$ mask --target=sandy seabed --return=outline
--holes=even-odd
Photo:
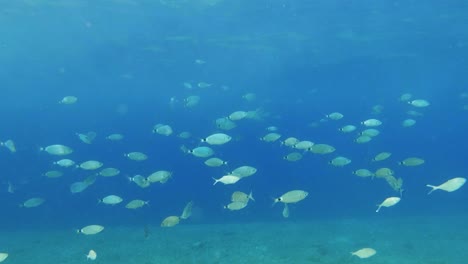
[[[381,220],[363,219],[338,219],[299,221],[291,219],[281,222],[230,224],[194,224],[186,223],[170,228],[162,228],[158,226],[107,226],[102,233],[91,236],[76,234],[73,229],[42,230],[2,230],[0,241],[1,251],[8,252],[10,256],[4,263],[27,264],[73,264],[77,263],[142,264],[239,264],[266,263],[270,264],[283,263],[335,264],[356,263],[389,264],[461,264],[468,263],[468,216],[458,217],[426,217],[416,216]],[[364,247],[371,247],[377,250],[377,254],[368,259],[359,259],[349,253]],[[87,260],[86,253],[93,248],[99,256],[95,261]]]

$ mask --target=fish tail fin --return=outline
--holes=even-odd
[[[381,205],[378,205],[378,207],[375,212],[378,213],[380,211],[381,207]]]
[[[277,198],[271,197],[272,201],[273,199],[273,204],[272,202],[271,207],[273,207],[276,203],[280,201],[279,198]]]
[[[429,184],[425,186],[432,188],[428,193],[428,195],[432,193],[433,191],[437,190],[437,186],[431,185],[429,185]]]
[[[212,184],[215,185],[219,180],[214,178],[213,176],[214,183]]]
[[[253,201],[255,201],[254,196],[253,198],[253,194],[252,190],[249,194],[248,198]]]
[[[183,153],[188,154],[190,153],[190,149],[188,149],[185,145],[181,145],[183,146],[180,146],[180,149]]]

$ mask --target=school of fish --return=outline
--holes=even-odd
[[[249,122],[265,122],[271,115],[260,108],[256,108],[254,103],[258,97],[255,93],[247,93],[242,96],[247,105],[251,104],[251,109],[236,110],[224,113],[212,120],[214,125],[208,129],[208,133],[197,138],[188,130],[177,131],[178,123],[159,123],[147,129],[155,135],[162,138],[177,137],[180,144],[173,147],[206,167],[206,175],[196,175],[213,179],[211,186],[207,184],[206,188],[225,188],[226,200],[221,202],[225,210],[236,212],[255,205],[254,190],[246,192],[239,190],[232,192],[226,185],[238,185],[242,182],[249,182],[250,178],[263,173],[262,168],[257,165],[255,160],[224,160],[224,150],[227,146],[240,143],[244,136],[236,130]],[[376,212],[380,212],[382,208],[394,207],[403,200],[403,177],[397,176],[395,171],[409,171],[424,167],[426,160],[417,153],[406,156],[387,149],[381,149],[357,164],[367,164],[366,168],[354,167],[355,162],[346,151],[334,147],[332,142],[316,142],[314,138],[298,138],[283,131],[280,127],[270,125],[263,131],[257,131],[257,139],[265,144],[274,144],[282,148],[283,152],[278,157],[278,162],[300,163],[312,159],[317,159],[351,177],[357,176],[356,181],[363,179],[384,182],[394,191],[395,196],[383,197],[381,201],[369,201],[369,210],[377,204]],[[177,177],[177,167],[164,168],[164,164],[158,164],[152,173],[142,175],[139,171],[122,173],[117,164],[108,164],[92,157],[82,160],[72,156],[80,152],[83,146],[72,140],[76,138],[87,146],[102,141],[112,144],[127,140],[130,136],[123,131],[113,131],[107,135],[100,135],[93,131],[70,132],[70,141],[52,142],[39,148],[39,155],[48,155],[50,159],[49,170],[41,173],[46,181],[59,180],[69,174],[81,173],[86,176],[67,186],[72,194],[83,193],[92,185],[98,185],[107,180],[127,178],[128,182],[140,188],[150,188],[154,184],[163,185]],[[335,126],[337,135],[342,134],[348,141],[358,145],[372,144],[385,129],[387,124],[379,118],[375,112],[358,120],[347,120],[346,114],[334,111],[327,114],[309,126],[316,128],[326,124]],[[314,186],[299,185],[293,189],[285,188],[272,199],[272,204],[283,204],[282,212],[277,214],[287,218],[292,217],[295,210],[308,210],[304,204],[296,205],[306,199],[318,201],[314,194]],[[150,205],[150,201],[138,197],[125,197],[125,194],[113,193],[112,189],[108,189],[107,194],[97,198],[98,202],[94,206],[118,206],[131,210],[142,210]],[[186,81],[183,85],[188,94],[184,99],[170,98],[170,107],[180,107],[184,109],[193,109],[203,104],[203,97],[196,94],[197,89],[214,89],[215,84],[204,82],[192,83]],[[408,118],[402,120],[401,126],[407,129],[416,125],[416,119],[424,115],[423,110],[431,105],[429,100],[414,98],[412,94],[407,93],[400,96],[400,102],[409,107]],[[175,214],[159,219],[160,227],[167,228],[177,226],[190,218],[194,206],[203,206],[196,202],[198,197],[192,197],[183,208],[172,208]],[[453,192],[461,188],[466,182],[466,178],[441,174],[439,186],[421,182],[430,188],[429,194],[435,191]],[[143,146],[132,145],[125,153],[119,153],[124,159],[137,164],[144,164],[153,158],[142,150]],[[40,207],[50,199],[37,194],[29,197],[21,197],[19,206],[25,210]],[[97,235],[105,230],[103,223],[83,223],[83,227],[76,230],[77,234],[88,236]],[[13,139],[8,139],[0,144],[14,156],[24,148],[21,142],[17,142]],[[56,101],[63,107],[79,106],[82,101],[76,96],[68,95]],[[372,248],[362,248],[350,254],[359,258],[370,258],[378,252]],[[14,195],[18,184],[10,180],[6,191]],[[89,260],[96,260],[97,252],[91,249],[85,257]],[[6,253],[0,253],[0,262],[13,257]],[[381,113],[383,106],[374,106],[374,110]],[[23,147],[17,150],[17,144]]]

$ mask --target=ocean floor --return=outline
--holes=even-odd
[[[102,233],[93,236],[77,235],[73,229],[61,230],[43,230],[1,231],[0,246],[2,251],[9,253],[9,258],[3,263],[28,264],[54,263],[59,264],[90,263],[135,264],[190,264],[194,263],[207,264],[299,263],[319,264],[371,263],[376,264],[463,264],[468,260],[468,217],[445,217],[431,218],[418,216],[387,219],[349,219],[298,221],[288,219],[282,222],[231,224],[197,225],[186,223],[170,228],[162,228],[158,226],[107,226]],[[349,253],[364,247],[371,247],[377,250],[377,254],[368,259],[359,259]],[[99,256],[95,261],[87,260],[85,256],[90,249],[94,249]]]

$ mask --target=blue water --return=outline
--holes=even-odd
[[[0,198],[2,210],[1,224],[12,229],[27,227],[40,228],[54,227],[75,228],[96,222],[112,225],[130,225],[159,224],[167,215],[179,215],[187,201],[194,200],[194,217],[183,224],[237,223],[267,221],[282,221],[282,205],[271,206],[273,198],[293,189],[307,190],[310,197],[292,207],[293,218],[300,220],[355,217],[374,218],[376,205],[386,197],[398,195],[381,179],[362,179],[350,173],[356,169],[368,167],[373,156],[382,151],[393,152],[391,159],[382,163],[391,168],[404,180],[402,203],[381,212],[392,216],[425,215],[456,215],[468,211],[466,186],[453,193],[437,192],[428,197],[426,184],[439,184],[451,178],[467,176],[466,153],[467,111],[462,108],[468,104],[460,95],[468,90],[466,16],[468,6],[465,1],[393,1],[389,2],[295,1],[218,1],[213,6],[202,0],[183,3],[177,8],[152,1],[63,1],[61,5],[50,1],[2,3],[0,9],[0,96],[0,141],[11,139],[16,143],[17,153],[11,153],[5,148],[0,148]],[[59,158],[38,150],[50,144],[64,144],[75,149],[70,158],[78,162],[94,159],[121,170],[121,174],[113,178],[100,178],[83,193],[71,195],[69,185],[91,174],[78,169],[62,169],[66,175],[57,179],[48,179],[40,174],[57,167],[51,164]],[[225,131],[235,139],[225,145],[213,147],[217,156],[230,162],[228,168],[210,168],[203,164],[204,159],[181,153],[181,144],[192,148],[201,145],[198,140],[218,131],[214,121],[238,110],[260,110],[266,115],[260,120],[241,120],[233,130]],[[338,150],[334,154],[321,156],[308,153],[298,162],[286,162],[282,157],[293,151],[277,142],[271,143],[260,141],[268,126],[276,126],[283,140],[290,136],[332,145]],[[369,117],[382,120],[381,135],[367,144],[353,143],[356,133],[342,134],[337,129],[347,124],[358,124]],[[212,186],[213,180],[240,165],[251,165],[259,170],[256,174],[232,186]],[[108,194],[118,194],[127,201],[138,198],[150,201],[150,206],[132,212],[119,206],[97,205],[97,200]],[[165,184],[156,183],[145,190],[127,181],[126,176],[147,175],[157,170],[173,171],[173,177]],[[253,191],[256,201],[240,212],[229,212],[222,208],[235,190]],[[397,99],[404,93],[412,93],[415,99],[427,99],[432,105],[423,109],[415,109]],[[410,108],[422,112],[414,127],[404,129],[401,124]],[[422,157],[427,162],[419,167],[401,167],[396,162],[410,156]],[[27,209],[17,207],[25,200],[37,196],[44,197],[47,202],[37,208]],[[153,126],[159,123],[170,124],[175,133],[168,137],[151,133]],[[342,168],[330,166],[328,161],[339,154],[350,158],[353,163]],[[122,154],[139,150],[149,156],[149,160],[139,163],[126,159]],[[75,134],[95,131],[98,138],[90,145],[82,143]],[[200,104],[190,109],[183,106],[183,99],[190,95],[199,95]],[[212,87],[185,89],[183,82],[208,82]],[[122,133],[126,138],[121,142],[110,142],[104,138],[111,133]],[[320,121],[335,110],[346,116],[341,120]],[[66,95],[79,97],[75,105],[57,104]],[[188,130],[193,136],[185,141],[175,135]],[[250,103],[241,97],[247,93],[256,93],[256,99]],[[383,112],[377,115],[371,114],[373,105],[383,105]],[[8,181],[15,185],[16,191],[12,194],[6,191]],[[204,60],[205,64],[194,63],[198,59]]]

